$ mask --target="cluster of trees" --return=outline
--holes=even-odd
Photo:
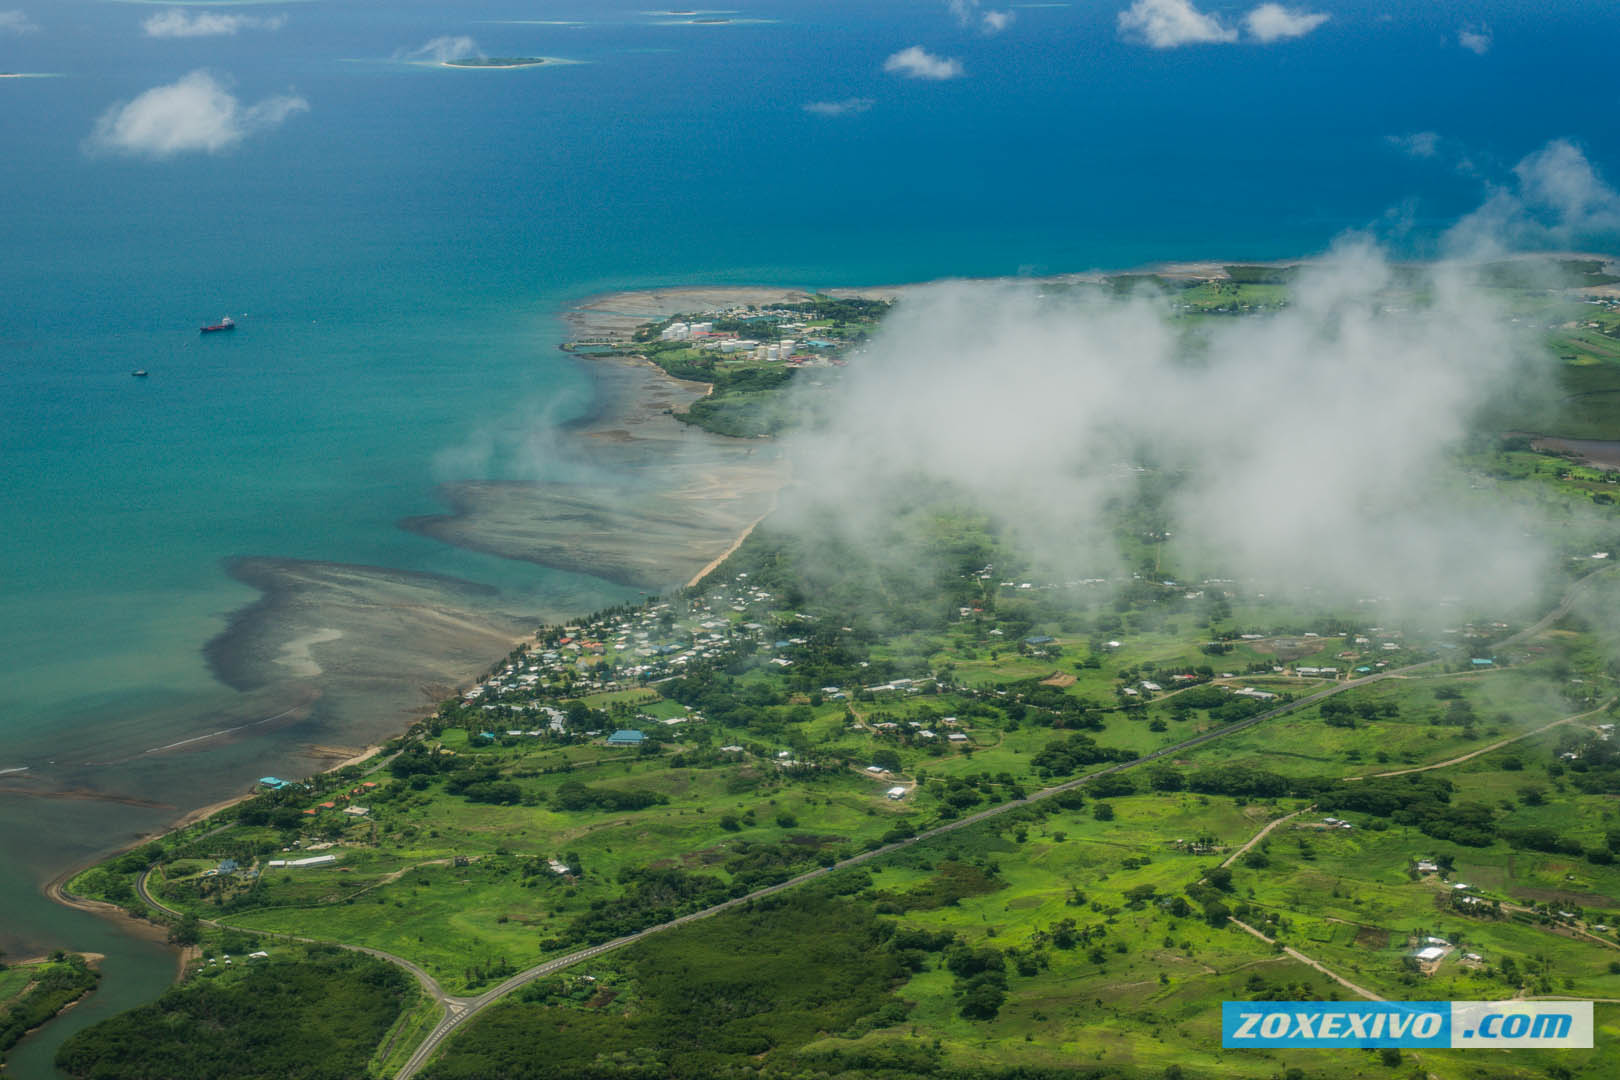
[[[471,1080],[475,1078],[594,1080],[616,1077],[668,1080],[708,1080],[720,1076],[784,1077],[805,1075],[797,1049],[832,1032],[851,1035],[903,1022],[909,1010],[891,991],[907,976],[901,953],[886,941],[894,929],[873,916],[869,905],[842,901],[809,887],[647,939],[621,953],[621,978],[600,971],[599,993],[632,985],[637,1006],[629,1013],[574,1009],[541,1001],[515,1002],[489,1011],[450,1043],[426,1075],[432,1080]]]
[[[0,1058],[30,1030],[48,1021],[68,1005],[96,987],[100,977],[99,972],[90,968],[82,957],[58,951],[45,963],[34,966],[29,972],[32,985],[27,992],[8,1004],[0,1003]]]
[[[1064,729],[1102,730],[1105,725],[1102,712],[1096,705],[1079,699],[1057,687],[1042,684],[1037,680],[1031,679],[1012,684],[1007,690],[1009,702],[1003,709],[1011,720]]]
[[[645,790],[631,789],[627,790],[600,786],[590,786],[576,780],[569,780],[558,786],[551,803],[561,810],[576,811],[590,809],[600,809],[616,811],[631,811],[668,803],[668,797],[661,793]]]
[[[623,890],[618,898],[594,900],[588,910],[573,918],[560,936],[541,942],[545,949],[559,949],[572,944],[594,944],[637,931],[745,894],[748,890],[740,885],[728,884],[713,876],[689,874],[677,868],[659,868],[642,867],[625,869],[618,878]]]
[[[993,947],[970,948],[965,945],[956,945],[945,952],[945,965],[955,978],[953,989],[961,1016],[967,1019],[988,1021],[994,1019],[1005,1001],[1007,985],[1005,957],[1001,951]]]
[[[57,1066],[78,1080],[228,1080],[270,1076],[296,1077],[300,1080],[341,1080],[365,1074],[370,1056],[415,989],[411,978],[390,962],[335,947],[311,946],[300,956],[263,958],[239,969],[209,968],[166,992],[157,1002],[120,1014],[76,1034],[58,1051]]]
[[[1451,798],[1455,788],[1452,782],[1431,773],[1415,773],[1402,776],[1371,778],[1353,783],[1334,783],[1317,793],[1318,805],[1325,810],[1351,810],[1389,819],[1399,824],[1416,826],[1427,835],[1465,846],[1483,847],[1493,843],[1497,834],[1495,811],[1490,807],[1479,803],[1453,804]]]
[[[1620,795],[1620,747],[1612,741],[1588,738],[1559,743],[1558,751],[1575,753],[1573,760],[1554,759],[1547,766],[1550,777],[1567,781],[1573,787],[1585,794]]]
[[[1369,722],[1381,718],[1396,718],[1399,714],[1398,706],[1392,702],[1379,703],[1364,701],[1352,705],[1339,696],[1323,702],[1318,710],[1321,718],[1329,726],[1355,729],[1358,721]]]
[[[1276,798],[1289,794],[1295,782],[1280,774],[1266,770],[1242,765],[1228,764],[1197,769],[1187,775],[1185,785],[1188,790],[1204,794],[1215,794],[1249,798]]]
[[[499,769],[493,766],[476,766],[457,768],[449,775],[444,788],[448,794],[462,796],[471,802],[501,805],[515,805],[525,800],[523,790],[515,783],[501,778]]]
[[[983,860],[973,863],[947,859],[939,864],[934,875],[926,882],[904,892],[888,891],[866,893],[866,898],[876,901],[879,913],[896,914],[912,910],[934,910],[944,907],[954,907],[964,898],[996,891],[1004,887],[996,864]]]
[[[1111,749],[1099,746],[1091,736],[1077,732],[1063,739],[1051,740],[1031,758],[1031,764],[1038,774],[1046,777],[1071,776],[1086,766],[1102,762],[1133,761],[1136,756],[1132,751]]]

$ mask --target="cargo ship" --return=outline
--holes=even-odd
[[[235,326],[234,320],[230,316],[225,316],[216,324],[202,326],[200,330],[204,333],[232,330]]]

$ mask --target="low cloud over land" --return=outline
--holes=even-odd
[[[796,484],[780,515],[804,537],[828,530],[850,543],[882,543],[886,516],[943,487],[984,511],[1043,567],[1070,578],[1129,571],[1110,525],[1147,482],[1155,484],[1183,573],[1223,575],[1281,587],[1307,587],[1323,598],[1387,597],[1416,610],[1451,595],[1510,602],[1530,596],[1545,554],[1519,521],[1476,500],[1450,457],[1479,409],[1508,387],[1527,393],[1529,348],[1459,266],[1442,266],[1429,273],[1422,304],[1413,302],[1378,249],[1353,243],[1304,270],[1292,286],[1292,306],[1262,316],[1214,321],[1195,331],[1173,320],[1166,298],[1086,289],[1064,292],[1028,283],[946,283],[904,296],[862,358],[832,388],[828,426],[789,440]],[[895,559],[926,560],[926,552],[906,551]]]
[[[308,101],[293,94],[271,96],[245,107],[222,82],[205,70],[196,70],[171,84],[155,87],[126,102],[115,103],[98,120],[86,143],[87,151],[163,158],[191,152],[219,153],[233,148],[252,134],[276,128],[294,114],[309,110]]]
[[[484,55],[474,38],[464,36],[442,36],[429,41],[417,49],[402,51],[396,55],[396,59],[413,60],[426,60],[441,63],[478,58]]]

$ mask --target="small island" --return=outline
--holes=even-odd
[[[472,57],[442,61],[443,66],[462,68],[516,68],[538,66],[553,62],[549,58],[541,57]]]

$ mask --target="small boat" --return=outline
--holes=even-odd
[[[143,378],[148,376],[148,372],[144,369],[139,369],[132,371],[131,376]]]
[[[232,330],[235,326],[234,320],[230,316],[225,316],[216,324],[201,326],[200,331],[204,333]]]

